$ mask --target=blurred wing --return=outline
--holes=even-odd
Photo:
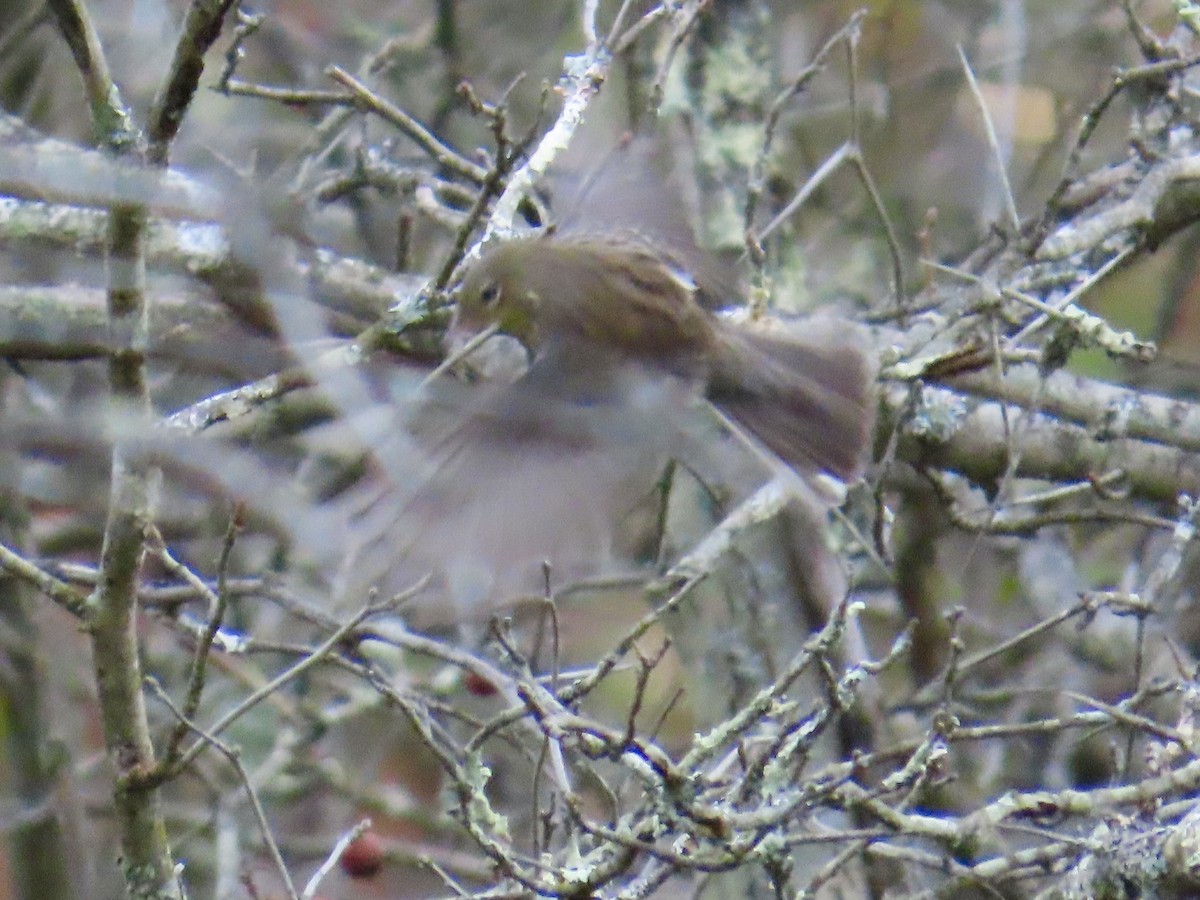
[[[741,294],[731,266],[722,265],[707,251],[697,245],[694,229],[688,219],[678,172],[670,162],[664,141],[649,135],[641,135],[616,148],[565,203],[556,226],[556,233],[564,237],[591,240],[631,239],[648,247],[671,262],[681,272],[687,272],[696,283],[700,302],[708,308],[721,308],[733,302]]]
[[[534,364],[528,375],[511,385],[470,388],[448,380],[435,385],[397,427],[412,439],[379,448],[380,472],[371,485],[356,492],[351,502],[353,548],[344,568],[340,592],[356,603],[370,586],[396,593],[426,575],[433,576],[429,588],[406,609],[418,627],[482,618],[521,599],[544,596],[548,571],[552,590],[586,577],[629,572],[636,564],[621,547],[637,511],[654,502],[654,488],[666,462],[676,410],[697,395],[690,385],[633,367],[607,366],[583,378],[577,364],[566,366],[561,355],[552,354]],[[421,460],[388,458],[393,449],[407,454],[416,446]]]

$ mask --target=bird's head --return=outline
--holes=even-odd
[[[456,293],[456,304],[451,334],[460,338],[467,337],[489,330],[510,335],[531,351],[537,342],[536,322],[540,296],[536,289],[533,268],[537,265],[538,248],[535,239],[517,239],[499,243],[484,251],[483,255],[469,267]]]

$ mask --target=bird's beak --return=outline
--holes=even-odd
[[[469,365],[468,357],[499,331],[499,325],[494,323],[478,331],[473,332],[462,325],[456,318],[446,333],[444,342],[447,349],[447,355],[443,360],[425,379],[423,386],[427,385],[448,372]]]

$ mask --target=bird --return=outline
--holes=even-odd
[[[702,286],[670,253],[639,232],[576,235],[551,232],[509,240],[488,248],[464,275],[448,335],[449,344],[460,346],[487,329],[516,339],[529,355],[532,376],[545,380],[545,370],[567,367],[586,380],[589,366],[601,382],[615,365],[630,364],[695,383],[713,403],[785,463],[802,472],[822,471],[847,481],[860,476],[874,419],[873,372],[859,335],[849,323],[820,319],[769,328],[717,314],[707,308]]]
[[[500,380],[478,384],[447,377],[423,381],[415,399],[395,407],[391,449],[376,447],[384,477],[354,499],[355,551],[346,555],[342,590],[360,594],[366,586],[395,590],[423,575],[432,575],[425,592],[406,608],[420,627],[479,618],[551,589],[548,572],[562,585],[597,574],[644,571],[646,561],[626,537],[656,501],[664,466],[679,459],[696,471],[720,471],[747,443],[768,466],[784,466],[809,482],[826,475],[845,483],[861,476],[874,421],[874,367],[856,326],[829,315],[794,321],[757,321],[727,313],[743,304],[725,270],[695,244],[670,187],[655,176],[636,149],[618,152],[581,189],[557,224],[487,244],[452,289],[454,310],[445,341],[451,359],[490,336],[518,347],[523,363]],[[471,369],[470,355],[459,360],[459,369]]]

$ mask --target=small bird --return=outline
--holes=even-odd
[[[559,585],[594,575],[629,572],[639,565],[623,540],[672,459],[725,476],[730,455],[727,429],[714,429],[709,404],[807,480],[821,471],[848,482],[861,474],[874,419],[874,372],[854,325],[825,317],[767,327],[733,319],[717,311],[739,299],[719,266],[695,246],[672,195],[642,162],[619,150],[553,228],[491,244],[467,269],[454,291],[455,311],[447,339],[451,354],[496,330],[521,344],[528,360],[522,375],[497,382],[467,385],[451,377],[428,381],[388,433],[403,436],[394,452],[378,451],[386,482],[358,506],[360,551],[347,558],[345,586],[354,597],[370,586],[397,590],[428,572],[434,575],[427,592],[408,607],[415,625],[444,624],[485,616],[523,597],[540,596],[549,570]]]
[[[457,295],[457,307],[449,333],[450,343],[460,345],[473,335],[491,327],[518,340],[530,355],[531,373],[542,367],[572,367],[635,364],[696,383],[713,403],[784,462],[802,472],[823,471],[849,481],[860,475],[874,418],[873,371],[851,324],[817,319],[769,331],[713,313],[702,285],[670,254],[636,231],[601,235],[546,233],[497,243],[468,269]]]

